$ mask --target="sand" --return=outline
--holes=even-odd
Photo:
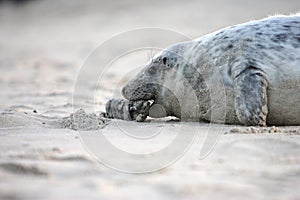
[[[95,71],[105,68],[101,64],[103,58],[108,58],[124,47],[129,47],[138,41],[151,42],[151,34],[135,38],[106,49],[99,58],[95,55],[91,61],[92,71],[81,71],[86,59],[90,52],[113,35],[140,27],[160,27],[178,31],[190,38],[195,38],[223,27],[279,13],[287,14],[299,11],[300,5],[298,0],[247,1],[225,0],[217,3],[210,1],[169,1],[148,3],[136,1],[109,2],[92,0],[86,1],[38,0],[16,6],[10,3],[0,4],[0,138],[0,199],[174,199],[300,199],[300,126],[276,126],[260,128],[203,123],[181,122],[173,118],[163,119],[147,119],[143,124],[119,120],[104,120],[100,115],[108,99],[119,96],[120,88],[132,74],[135,66],[149,59],[150,50],[136,53],[136,57],[121,58],[100,80],[96,91],[92,79]],[[104,141],[103,137],[125,152],[115,154]],[[74,99],[74,89],[79,81],[82,90]],[[163,148],[172,146],[175,140],[175,146],[169,151],[163,152]],[[84,79],[78,80],[78,72],[85,73]],[[150,173],[132,174],[144,171],[155,171]],[[155,151],[165,153],[156,157]],[[134,156],[134,152],[143,156]],[[160,43],[169,44],[165,40]]]

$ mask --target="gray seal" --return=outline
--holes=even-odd
[[[200,120],[223,123],[264,126],[269,125],[300,125],[300,14],[291,16],[275,16],[263,19],[225,28],[221,30],[204,36],[192,41],[175,44],[157,54],[142,70],[123,87],[122,93],[125,98],[132,101],[143,100],[154,100],[154,104],[161,105],[165,110],[166,116],[175,116],[184,121],[189,120],[196,121]]]

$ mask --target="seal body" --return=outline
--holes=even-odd
[[[131,100],[154,100],[154,104],[159,104],[164,107],[166,115],[175,116],[184,120],[191,120],[195,121],[202,120],[223,123],[251,125],[300,125],[300,15],[293,16],[275,16],[226,28],[191,41],[175,44],[164,50],[157,55],[131,80],[125,85],[122,91],[124,98]]]

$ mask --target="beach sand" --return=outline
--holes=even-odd
[[[167,119],[152,119],[140,124],[118,120],[100,121],[90,113],[98,114],[104,110],[105,102],[117,94],[121,85],[125,83],[137,63],[149,59],[150,50],[136,53],[134,58],[122,59],[101,78],[99,87],[95,92],[94,83],[90,77],[94,77],[93,71],[87,71],[83,79],[78,80],[83,67],[94,54],[90,52],[116,34],[142,27],[158,27],[176,31],[190,38],[195,38],[227,26],[265,17],[275,14],[290,14],[300,10],[299,0],[287,0],[245,1],[231,0],[215,2],[209,1],[156,1],[147,3],[138,1],[89,1],[37,0],[17,5],[4,1],[0,5],[0,138],[0,199],[188,199],[300,199],[300,126],[255,128],[231,125],[185,122]],[[110,155],[111,151],[93,140],[94,136],[105,136],[119,148],[130,153],[138,152],[146,156],[140,160],[152,160],[146,153],[161,149],[175,140],[178,130],[185,134],[177,147],[181,148],[184,143],[188,146],[179,155],[176,148],[164,156],[172,157],[166,167],[156,163],[159,169],[151,173],[136,174],[123,172],[108,167],[93,154],[93,145],[104,154]],[[84,126],[74,126],[68,117],[80,108],[84,108],[90,121],[81,122]],[[99,58],[115,56],[119,49],[133,45],[136,41],[126,40],[107,49]],[[136,170],[123,156],[111,158],[123,165],[119,170],[133,172],[149,168],[141,163]],[[141,135],[150,140],[150,144],[144,140],[132,141],[132,137],[125,136],[123,131],[137,134],[141,130]],[[83,89],[74,102],[74,89],[79,81]],[[97,53],[94,60],[90,61],[95,70],[102,69],[106,66],[98,66]],[[146,42],[152,42],[151,34],[135,39]],[[157,138],[146,134],[151,131],[154,133],[162,131],[163,135]],[[161,44],[168,44],[162,38]]]

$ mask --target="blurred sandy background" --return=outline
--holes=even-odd
[[[135,175],[119,173],[96,163],[83,148],[76,132],[71,130],[46,128],[25,115],[54,118],[66,116],[72,112],[72,94],[76,77],[84,60],[92,50],[115,34],[142,27],[159,27],[174,30],[192,38],[196,38],[224,27],[277,14],[292,14],[300,11],[300,0],[259,0],[245,1],[235,0],[149,1],[115,1],[89,0],[83,1],[45,0],[15,1],[1,0],[0,5],[0,140],[0,199],[160,199],[300,199],[298,188],[300,184],[300,146],[299,127],[281,127],[272,133],[254,134],[242,134],[242,128],[222,136],[217,146],[210,156],[204,160],[198,161],[199,146],[206,135],[199,134],[199,142],[190,149],[190,153],[168,168],[153,174]],[[117,79],[117,74],[107,77],[107,83],[98,96],[99,110],[103,109],[105,101],[110,98],[113,90],[111,82]],[[170,125],[169,130],[178,126],[174,123]],[[225,125],[224,132],[233,127]],[[145,36],[145,40],[151,40],[151,35]],[[85,104],[93,104],[87,98]],[[132,41],[124,41],[124,45]]]
[[[1,98],[0,109],[19,104],[33,107],[41,111],[49,111],[52,107],[66,105],[70,100],[73,84],[81,65],[90,52],[100,44],[118,33],[142,27],[159,27],[177,31],[191,38],[195,38],[227,26],[269,16],[275,14],[288,14],[297,12],[300,8],[300,3],[296,0],[290,0],[284,1],[280,0],[266,1],[257,0],[249,1],[230,0],[212,1],[153,1],[149,2],[129,1],[112,1],[112,2],[92,0],[83,1],[43,0],[19,1],[2,1],[0,8],[0,64]],[[151,41],[151,35],[147,38]],[[22,2],[16,4],[11,2]]]

